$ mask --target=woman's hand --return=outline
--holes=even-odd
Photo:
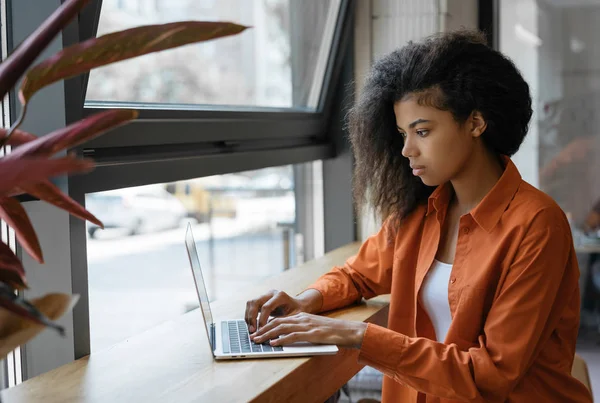
[[[273,319],[250,336],[255,343],[263,343],[268,340],[271,340],[270,344],[274,346],[288,345],[297,342],[310,342],[316,344],[334,344],[341,347],[354,348],[360,348],[362,343],[367,324],[363,322],[348,321],[336,319],[304,313],[300,313],[292,316]]]
[[[258,298],[247,302],[245,314],[245,318],[248,328],[251,333],[263,327],[267,322],[269,316],[286,316],[296,314],[302,312],[317,312],[322,304],[322,297],[319,291],[313,289],[309,289],[296,297],[292,297],[285,292],[273,290]],[[257,317],[260,312],[260,316],[257,324]]]

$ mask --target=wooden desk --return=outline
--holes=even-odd
[[[171,402],[175,403],[196,402],[323,402],[362,368],[357,362],[358,351],[342,349],[336,356],[246,360],[219,362],[213,360],[200,312],[196,310],[124,341],[110,348],[75,361],[2,392],[2,403],[128,402]],[[319,259],[287,271],[278,276],[251,286],[246,290],[236,294],[236,300],[218,301],[212,305],[214,317],[243,317],[246,300],[272,289],[282,289],[293,295],[301,291],[333,266],[343,264],[346,258],[356,253],[360,245],[356,243],[340,248]],[[381,297],[364,304],[331,313],[332,317],[386,324],[387,320],[387,297]]]

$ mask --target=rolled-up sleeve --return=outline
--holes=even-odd
[[[329,272],[322,276],[308,288],[317,290],[323,295],[323,304],[320,310],[322,312],[346,306],[359,301],[364,297],[368,299],[380,295],[390,293],[392,277],[392,271],[394,252],[394,240],[396,232],[393,228],[391,218],[382,225],[378,233],[368,238],[361,247],[358,254],[348,259],[344,266],[334,268]]]

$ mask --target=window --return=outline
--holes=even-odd
[[[156,24],[194,19],[232,21],[253,27],[237,36],[215,40],[146,56],[98,69],[90,74],[86,101],[114,101],[159,104],[196,104],[312,109],[317,108],[334,35],[335,24],[340,5],[340,0],[168,0],[103,0],[98,29],[98,35],[147,24]]]
[[[343,91],[352,80],[351,44],[353,2],[347,0],[269,1],[262,4],[288,7],[292,21],[289,35],[280,38],[289,43],[290,71],[286,85],[291,85],[292,100],[285,107],[261,101],[246,105],[217,101],[212,105],[176,97],[151,100],[131,96],[128,100],[99,96],[92,97],[94,82],[102,88],[112,84],[101,79],[83,75],[58,86],[50,86],[36,95],[36,102],[44,107],[31,109],[22,129],[41,134],[107,108],[134,107],[140,111],[140,117],[130,124],[122,126],[71,151],[96,160],[96,169],[88,174],[73,176],[59,184],[77,202],[93,204],[93,198],[101,192],[159,183],[172,195],[182,180],[281,166],[292,166],[294,173],[294,228],[288,231],[290,246],[288,258],[280,251],[281,265],[320,256],[326,244],[330,248],[347,242],[353,231],[329,223],[327,237],[324,232],[325,222],[343,214],[351,230],[352,215],[348,176],[350,159],[330,160],[321,165],[321,161],[344,151],[335,141],[342,138],[341,119],[350,96]],[[71,314],[62,318],[69,329],[64,339],[46,331],[30,342],[24,350],[23,378],[28,379],[90,353],[90,325],[95,351],[139,332],[181,313],[181,309],[166,308],[151,322],[142,309],[139,320],[130,314],[139,312],[125,304],[95,304],[99,297],[122,297],[148,280],[131,275],[131,270],[123,270],[117,281],[97,274],[99,267],[107,267],[111,254],[130,252],[124,259],[134,264],[143,254],[134,255],[140,244],[131,241],[166,237],[178,229],[160,228],[135,229],[132,235],[117,226],[102,231],[91,229],[80,219],[57,214],[52,206],[42,203],[23,203],[35,221],[36,231],[41,240],[50,239],[53,246],[45,249],[47,259],[42,270],[38,270],[35,262],[24,256],[26,269],[37,294],[60,292],[81,294],[81,298]],[[185,4],[180,0],[91,0],[78,17],[47,50],[48,55],[65,47],[88,39],[103,31],[100,15],[116,9],[129,15],[136,13],[139,22],[128,21],[129,26],[163,21],[150,20],[152,13],[167,13]],[[18,44],[61,4],[61,0],[14,0],[8,2],[12,10],[2,27],[9,27],[13,44]],[[224,39],[209,43],[201,52],[220,54]],[[336,188],[325,198],[323,181],[348,185],[346,189]],[[192,6],[218,7],[226,1],[187,1]],[[205,9],[201,14],[187,14],[176,19],[207,19]],[[181,232],[179,258],[186,260],[183,242],[184,230],[179,226]],[[324,20],[317,41],[310,38]],[[115,313],[115,324],[100,321]],[[319,195],[307,195],[307,188],[319,189]],[[94,247],[108,246],[105,257]],[[111,327],[103,336],[97,330],[104,325]],[[180,78],[166,73],[169,84]],[[285,227],[274,227],[271,232],[280,231],[283,237]],[[200,250],[202,240],[199,229],[196,235]],[[12,44],[3,44],[8,52],[13,50]],[[193,191],[189,183],[185,192],[189,196]],[[118,66],[125,75],[126,62]],[[167,289],[177,298],[178,289]],[[207,226],[195,218],[197,227]],[[335,214],[324,212],[330,205]],[[226,218],[215,216],[215,223]],[[161,248],[166,243],[153,241]],[[145,63],[152,64],[150,54]],[[99,217],[104,215],[92,208]]]
[[[187,180],[86,194],[86,207],[102,220],[106,228],[102,230],[91,223],[87,225],[88,239],[87,248],[88,260],[89,302],[92,352],[100,350],[199,306],[184,245],[185,225],[191,223],[211,301],[229,297],[238,288],[280,272],[300,262],[303,258],[303,242],[306,234],[297,233],[296,199],[298,192],[294,179],[294,166],[288,165],[277,167]]]

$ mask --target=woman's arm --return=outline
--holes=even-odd
[[[391,226],[390,220],[387,220],[378,233],[368,238],[361,247],[357,255],[349,259],[344,267],[337,267],[317,280],[313,285],[295,297],[281,291],[273,290],[257,298],[247,302],[245,316],[250,332],[254,332],[266,326],[269,316],[289,316],[303,312],[308,313],[316,313],[348,305],[358,301],[364,296],[368,298],[390,292],[394,248],[395,232]],[[357,332],[350,332],[354,337]]]
[[[322,304],[317,311],[312,313],[322,312],[346,306],[359,301],[364,297],[368,299],[379,295],[391,293],[392,271],[396,231],[394,222],[391,218],[385,221],[378,233],[368,238],[361,247],[358,254],[347,260],[344,266],[334,268],[329,272],[319,278],[308,290],[318,290],[322,296]]]

